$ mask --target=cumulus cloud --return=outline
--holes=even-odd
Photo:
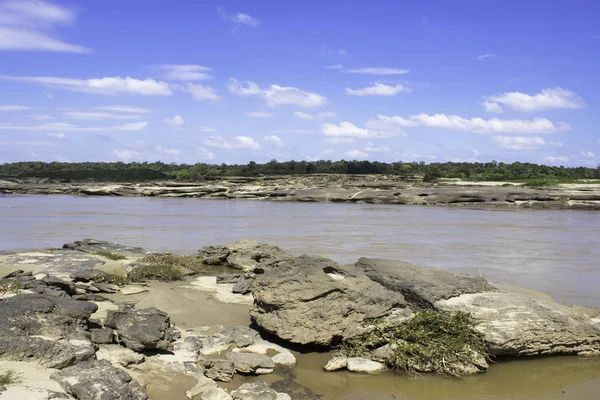
[[[505,149],[509,150],[526,151],[533,151],[538,149],[541,147],[547,145],[544,139],[540,137],[510,136],[512,137],[504,136],[494,136],[491,141],[496,146]]]
[[[76,17],[75,12],[68,8],[42,0],[7,0],[0,3],[0,50],[44,51],[55,52],[89,53],[92,49],[63,41],[53,34],[53,30],[58,26],[72,23]]]
[[[567,156],[546,156],[548,157],[544,157],[544,161],[551,163],[567,163],[569,159],[568,158]]]
[[[279,146],[284,146],[284,143],[278,136],[274,135],[264,136],[264,141],[267,142],[272,143]]]
[[[125,149],[113,149],[112,154],[119,160],[127,162],[140,159],[140,154],[139,152],[135,150]]]
[[[497,103],[486,101],[482,102],[482,104],[486,112],[497,113],[502,113],[504,112],[501,106]]]
[[[114,130],[123,131],[136,131],[143,130],[149,123],[145,121],[133,123],[114,126],[101,127],[97,126],[81,126],[62,122],[41,124],[39,125],[9,125],[11,124],[0,125],[0,130],[29,131],[56,131],[81,132],[116,131]]]
[[[211,79],[213,77],[206,72],[212,71],[212,68],[200,65],[186,64],[182,65],[174,64],[167,64],[160,67],[164,70],[164,79],[171,81],[191,81]]]
[[[196,126],[195,129],[201,132],[205,132],[209,133],[211,132],[215,132],[218,131],[214,128],[207,126]]]
[[[165,118],[164,117],[163,122],[171,126],[171,127],[178,128],[182,127],[186,124],[185,123],[184,119],[179,115],[175,115],[174,117],[170,118]]]
[[[495,55],[497,54],[482,54],[484,55],[479,55],[477,58],[477,60],[481,61],[484,60],[498,57]]]
[[[341,122],[339,125],[328,123],[321,125],[321,132],[324,136],[331,137],[340,137],[364,139],[375,138],[386,138],[392,136],[384,132],[380,132],[369,129],[358,127],[349,122]]]
[[[16,105],[0,105],[0,112],[15,112],[20,111],[31,110],[31,108],[26,106]]]
[[[571,128],[568,124],[562,123],[555,124],[551,121],[545,118],[535,118],[532,120],[504,120],[496,118],[487,119],[477,118],[468,119],[455,115],[449,115],[441,114],[429,115],[424,113],[407,117],[378,115],[378,118],[371,123],[375,123],[407,128],[418,127],[423,127],[463,131],[485,134],[490,133],[542,134],[570,130]]]
[[[113,105],[111,106],[106,106],[94,107],[97,109],[107,111],[123,113],[142,114],[148,113],[151,111],[150,110],[143,108],[129,106]]]
[[[327,104],[327,98],[315,92],[309,92],[293,87],[289,87],[277,85],[270,85],[269,87],[261,89],[257,84],[251,81],[246,82],[247,86],[244,86],[235,79],[231,78],[227,87],[230,93],[242,96],[255,96],[263,98],[269,106],[274,107],[281,105],[294,105],[307,108],[313,108]]]
[[[0,75],[1,80],[34,84],[66,90],[107,95],[135,94],[146,95],[158,95],[163,96],[173,94],[167,82],[162,82],[151,79],[140,80],[129,77],[122,78],[118,76],[114,77],[95,78],[86,80],[78,79],[55,77],[31,76],[20,76]]]
[[[364,67],[366,68],[351,69],[347,69],[343,72],[351,73],[372,75],[379,76],[396,75],[407,74],[411,71],[407,69],[392,68],[382,67]]]
[[[219,136],[212,136],[203,140],[206,146],[224,149],[245,149],[256,150],[260,149],[260,145],[256,142],[251,137],[243,136],[238,136],[231,138],[226,138]]]
[[[217,95],[216,89],[199,84],[187,83],[184,90],[191,94],[194,99],[201,101],[209,100],[210,101],[215,101],[221,99],[221,97]]]
[[[229,14],[224,7],[220,6],[217,10],[222,19],[227,20],[233,22],[237,24],[241,24],[246,25],[252,27],[256,27],[260,25],[260,22],[255,18],[247,14],[239,12],[233,14]]]
[[[580,153],[582,157],[587,158],[594,158],[595,156],[596,155],[592,152],[588,152],[590,151],[586,152],[582,152]]]
[[[564,147],[563,143],[562,142],[550,141],[549,140],[548,145],[553,147],[560,148]]]
[[[370,142],[368,142],[366,146],[364,148],[365,151],[370,152],[389,152],[391,151],[389,147],[385,146],[377,146],[374,144]]]
[[[343,153],[347,156],[357,160],[360,159],[366,159],[370,156],[368,154],[362,151],[355,149]]]
[[[393,96],[399,93],[409,93],[413,90],[404,86],[400,84],[395,86],[386,85],[382,83],[376,82],[373,86],[357,89],[345,88],[345,92],[349,95],[360,96]]]
[[[181,153],[182,152],[178,150],[173,148],[166,148],[160,145],[156,145],[155,148],[155,150],[161,153],[169,155],[180,155]]]
[[[116,130],[127,131],[137,131],[142,130],[147,127],[148,123],[149,122],[143,121],[145,122],[139,122],[135,123],[125,124],[113,127],[112,129]]]
[[[357,140],[351,137],[327,137],[322,140],[328,143],[337,144],[346,144],[353,143]]]
[[[292,114],[298,118],[306,120],[323,120],[335,117],[337,114],[334,112],[322,112],[315,114],[306,113],[306,112],[297,111]]]
[[[573,92],[559,87],[552,89],[544,89],[539,93],[534,95],[518,92],[510,92],[499,94],[492,96],[485,96],[483,105],[487,110],[491,107],[495,110],[501,110],[502,106],[516,111],[533,112],[551,109],[577,109],[585,107],[585,103],[582,98],[577,95]]]
[[[273,116],[273,114],[272,113],[262,112],[247,112],[246,115],[252,118],[269,118]]]
[[[67,135],[64,134],[66,133],[60,132],[49,132],[44,136],[50,137],[56,139],[62,140],[66,140],[67,139]]]
[[[101,120],[119,120],[136,119],[140,116],[133,114],[122,114],[100,111],[65,111],[61,112],[61,116],[66,119],[87,120],[92,120],[96,121]]]
[[[214,153],[203,147],[198,147],[196,151],[196,155],[198,159],[206,161],[210,160],[214,160],[216,157]]]

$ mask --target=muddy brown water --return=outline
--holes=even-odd
[[[248,237],[276,244],[293,253],[315,253],[329,256],[341,262],[352,262],[361,256],[392,258],[472,274],[481,274],[491,280],[502,280],[549,293],[562,303],[600,306],[600,213],[564,211],[471,210],[467,209],[372,205],[275,203],[252,201],[203,201],[191,199],[107,198],[57,196],[0,196],[0,250],[14,250],[57,246],[86,236],[159,250],[192,253],[203,245],[225,243]],[[442,399],[487,400],[507,400],[600,399],[600,358],[554,357],[523,360],[504,360],[492,366],[487,373],[458,380],[429,375],[413,377],[393,373],[365,376],[345,372],[323,373],[321,369],[330,355],[321,353],[297,354],[299,364],[291,372],[294,382],[311,389],[328,400],[435,400]],[[188,327],[203,325],[248,325],[248,306],[218,303],[208,294],[176,284],[152,284],[150,293],[126,297],[140,306],[155,306],[169,313],[177,326]],[[192,381],[179,377],[162,383],[150,391],[152,400],[181,400]],[[279,380],[278,375],[258,379]],[[238,377],[232,388],[243,380]]]

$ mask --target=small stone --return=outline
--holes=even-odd
[[[92,286],[96,287],[99,291],[107,293],[116,293],[119,291],[119,287],[116,285],[104,283],[98,283],[94,282],[93,284],[92,282]]]
[[[325,371],[334,371],[342,369],[347,367],[348,363],[348,358],[343,356],[336,356],[331,359],[328,362],[324,368]]]
[[[260,368],[262,373],[270,373],[265,370],[272,370],[275,366],[275,364],[271,358],[266,355],[251,353],[232,352],[226,354],[227,359],[234,363],[236,371],[243,373],[256,373]]]
[[[217,359],[209,359],[204,362],[205,374],[208,378],[219,381],[228,382],[232,380],[236,370],[233,362],[227,360]]]
[[[349,371],[353,372],[371,374],[375,374],[383,371],[387,368],[384,364],[370,360],[356,357],[352,357],[347,359],[347,367]]]
[[[137,365],[141,363],[145,360],[145,356],[143,354],[137,353],[125,347],[118,345],[102,345],[96,353],[96,358],[99,360],[107,360],[115,366],[119,366],[126,367],[133,364]]]

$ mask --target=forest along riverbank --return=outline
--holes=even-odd
[[[347,267],[320,256],[293,256],[278,247],[246,239],[226,246],[206,246],[191,256],[179,256],[89,239],[67,244],[61,249],[49,249],[0,255],[0,284],[4,289],[0,303],[0,374],[9,369],[23,378],[5,385],[5,396],[36,399],[69,394],[77,399],[116,398],[124,393],[131,399],[209,399],[216,400],[285,399],[411,399],[456,398],[475,399],[593,399],[600,387],[600,309],[562,306],[545,294],[480,278],[389,260],[362,258]],[[435,342],[422,341],[423,328],[445,344],[438,350]],[[417,378],[388,369],[392,367],[424,373]],[[471,375],[458,380],[434,374]],[[461,351],[444,354],[444,346],[456,346]],[[563,354],[571,357],[534,358],[530,356]]]
[[[458,181],[435,183],[425,183],[391,175],[308,175],[300,176],[249,178],[239,177],[190,182],[161,181],[142,183],[99,183],[54,181],[46,179],[20,179],[0,180],[0,193],[11,194],[62,194],[100,196],[187,197],[213,199],[247,199],[281,201],[390,204],[481,207],[600,210],[600,184],[573,184],[550,187],[532,187],[503,182],[470,182]]]

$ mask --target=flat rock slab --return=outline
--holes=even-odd
[[[14,253],[3,257],[3,267],[14,266],[14,270],[21,269],[28,270],[37,273],[42,272],[63,279],[70,281],[72,275],[84,274],[89,271],[93,271],[96,266],[105,264],[105,260],[96,255],[88,254],[66,250],[44,250],[39,252],[30,252]]]
[[[130,285],[123,287],[119,288],[119,290],[122,294],[127,295],[139,294],[140,293],[147,292],[150,290],[146,287],[140,286],[135,286]]]
[[[278,396],[277,392],[264,382],[255,382],[251,383],[246,383],[242,385],[237,389],[231,392],[231,396],[232,396],[234,400],[277,400]]]
[[[439,310],[471,312],[478,322],[477,329],[483,333],[486,341],[494,355],[530,356],[534,355],[567,354],[600,355],[600,310],[586,307],[567,307],[556,302],[547,296],[522,293],[489,292],[485,293],[466,294],[446,300],[437,301],[435,305]]]
[[[233,352],[226,354],[226,358],[234,364],[236,371],[247,374],[261,374],[273,372],[275,365],[274,361],[268,355],[253,353]]]
[[[494,286],[490,285],[484,278],[474,277],[433,268],[419,266],[399,261],[371,258],[360,258],[355,266],[362,271],[372,280],[379,283],[388,289],[402,294],[411,308],[424,309],[432,309],[436,301],[443,300],[469,293],[477,293],[497,290]]]
[[[368,318],[382,317],[390,314],[393,309],[406,306],[402,294],[388,290],[378,283],[371,280],[358,269],[351,267],[343,267],[332,260],[323,257],[303,255],[299,257],[274,263],[261,274],[256,276],[251,290],[255,300],[251,315],[253,319],[260,327],[282,339],[295,343],[304,344],[329,345],[339,340],[360,334],[364,329],[362,322]],[[342,278],[331,278],[331,273]]]
[[[76,241],[72,243],[68,243],[63,246],[64,249],[74,250],[87,253],[107,252],[119,254],[125,256],[125,257],[138,258],[142,257],[149,253],[149,251],[140,247],[127,246],[100,240],[90,239],[85,239],[81,241]]]

